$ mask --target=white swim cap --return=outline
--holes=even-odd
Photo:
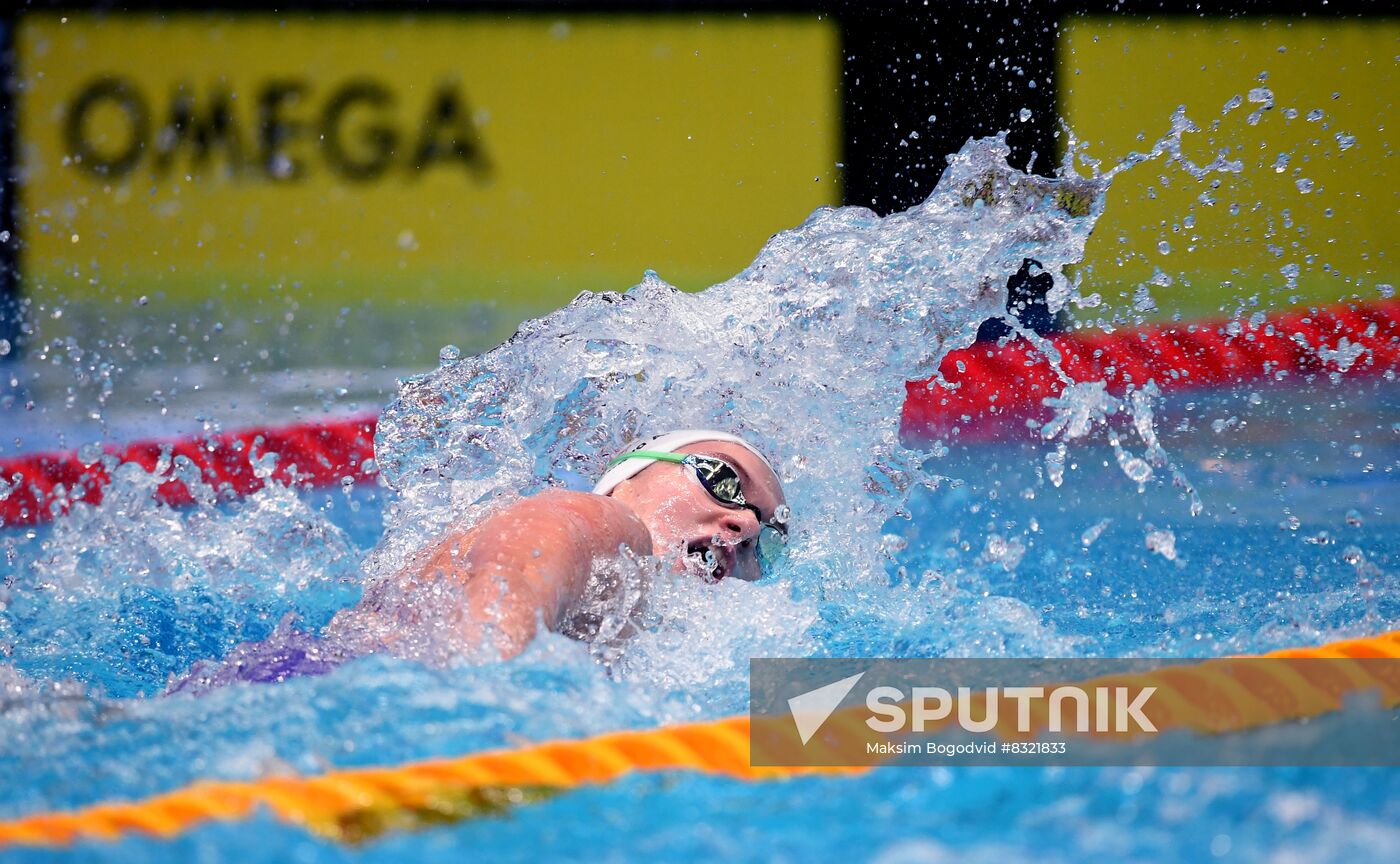
[[[763,453],[737,435],[715,430],[700,430],[691,429],[673,431],[634,441],[617,455],[643,450],[673,453],[686,446],[705,441],[717,441],[738,444],[757,456],[777,479],[777,471]],[[607,495],[620,483],[636,475],[656,461],[651,459],[635,458],[616,463],[600,479],[592,490],[595,494]]]

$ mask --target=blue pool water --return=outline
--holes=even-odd
[[[1080,450],[1057,490],[1038,470],[1043,443],[1014,440],[956,445],[936,461],[939,485],[912,498],[910,517],[889,522],[887,582],[862,610],[817,599],[808,637],[814,653],[836,656],[1207,656],[1321,642],[1400,627],[1400,605],[1393,582],[1400,555],[1395,509],[1400,453],[1394,388],[1384,382],[1194,393],[1172,398],[1158,414],[1164,442],[1194,480],[1206,510],[1194,518],[1178,490],[1165,483],[1141,493],[1120,473],[1108,447]],[[19,563],[0,622],[9,658],[0,757],[14,781],[0,786],[0,813],[8,815],[157,793],[196,779],[382,764],[746,710],[748,644],[705,644],[709,621],[671,648],[706,660],[700,674],[680,655],[609,676],[581,644],[550,636],[510,664],[433,666],[381,656],[362,657],[323,677],[230,687],[199,697],[154,697],[192,662],[268,634],[287,612],[314,628],[358,594],[351,567],[291,592],[269,570],[248,567],[245,579],[210,585],[205,571],[186,586],[112,585],[85,593],[37,590],[46,570],[37,557]],[[1069,861],[1091,853],[1149,860],[1344,860],[1400,847],[1400,775],[1392,769],[995,769],[887,768],[864,777],[753,784],[689,775],[637,777],[518,808],[510,814],[344,848],[260,817],[253,825],[209,825],[169,843],[138,839],[80,846],[80,859],[185,861],[209,854],[240,860],[404,860],[472,851],[490,859],[711,858],[802,860],[841,856],[884,861],[990,860],[1029,855]],[[248,509],[274,506],[293,520],[320,511],[341,535],[284,537],[261,550],[260,567],[279,554],[349,561],[379,540],[385,493],[364,487],[349,494],[267,492],[223,509],[226,520]],[[64,542],[62,527],[6,534],[5,544],[19,553]],[[1175,561],[1145,546],[1148,523],[1175,536]],[[711,588],[722,611],[757,587],[735,583]],[[47,860],[51,853],[25,850],[13,860]],[[200,521],[195,510],[167,514],[188,524]],[[1112,519],[1089,544],[1084,532]],[[1242,420],[1214,432],[1215,420]]]
[[[1400,411],[1393,376],[1354,380],[1325,375],[1160,397],[1148,386],[1109,406],[1076,388],[1060,409],[1087,422],[1053,425],[1048,407],[989,441],[948,440],[911,453],[896,438],[904,380],[929,374],[944,348],[966,343],[982,319],[1004,306],[1004,279],[1032,254],[1054,273],[1081,255],[1107,180],[1051,186],[1012,170],[994,138],[968,145],[925,205],[884,219],[857,208],[818,211],[800,228],[777,235],[744,273],[699,295],[681,295],[652,275],[627,295],[593,295],[523,327],[516,339],[481,357],[444,349],[440,368],[405,381],[382,416],[376,450],[383,486],[301,492],[273,486],[243,500],[171,510],[150,501],[156,479],[126,466],[99,507],[83,506],[46,528],[0,532],[0,686],[0,818],[154,794],[195,781],[393,763],[745,712],[750,658],[777,656],[1201,657],[1312,644],[1399,628]],[[962,861],[1104,857],[1162,861],[1388,859],[1400,850],[1400,775],[1393,769],[884,769],[859,777],[752,784],[686,774],[643,776],[559,795],[497,816],[343,847],[271,821],[201,827],[174,840],[81,844],[73,855],[94,860],[188,860],[655,859]],[[415,632],[409,656],[361,655],[324,675],[162,696],[192,666],[291,628],[314,633],[447,525],[477,515],[501,495],[589,478],[628,437],[662,427],[738,428],[774,454],[796,515],[791,557],[774,578],[753,584],[661,571],[631,639],[582,642],[547,633],[510,662],[477,662]],[[9,851],[14,860],[47,860],[59,852]],[[1181,166],[1200,177],[1226,167]]]

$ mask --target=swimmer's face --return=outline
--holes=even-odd
[[[678,550],[697,563],[709,552],[717,563],[712,578],[732,577],[752,582],[760,577],[756,546],[761,524],[751,509],[726,506],[712,497],[700,483],[691,467],[673,463],[654,462],[615,489],[612,495],[630,506],[649,528],[656,551]],[[676,452],[718,457],[737,469],[746,501],[758,507],[765,520],[771,519],[777,507],[787,504],[778,481],[762,460],[740,445],[712,440],[684,447]]]

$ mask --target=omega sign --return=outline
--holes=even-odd
[[[348,181],[366,182],[396,175],[409,178],[436,166],[461,169],[476,181],[484,181],[491,172],[465,97],[455,83],[436,84],[422,110],[406,109],[393,88],[372,78],[349,78],[322,92],[302,77],[269,78],[250,93],[221,87],[199,90],[188,84],[178,84],[161,98],[117,75],[90,79],[65,105],[63,133],[66,152],[77,169],[102,180],[122,180],[145,165],[153,176],[220,171],[233,180],[297,181],[321,170]]]

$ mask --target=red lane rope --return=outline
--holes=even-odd
[[[339,484],[347,477],[358,483],[374,476],[373,443],[377,420],[372,416],[279,428],[257,428],[205,437],[167,441],[144,441],[104,450],[119,463],[133,462],[151,472],[160,468],[166,472],[183,456],[199,469],[203,479],[222,497],[238,497],[255,491],[263,485],[251,459],[274,453],[278,458],[271,476],[280,482],[312,486]],[[10,487],[0,487],[0,524],[8,526],[41,524],[66,511],[74,502],[99,503],[111,478],[101,461],[87,465],[75,453],[40,453],[0,459],[0,478]],[[167,503],[181,505],[193,502],[185,482],[173,478],[160,485],[157,496]]]
[[[1400,300],[1295,311],[1255,323],[1224,321],[1153,326],[1111,333],[1066,333],[1051,338],[1066,373],[1075,381],[1104,380],[1116,392],[1154,380],[1161,391],[1232,385],[1279,376],[1328,374],[1375,375],[1400,368]],[[149,470],[170,470],[169,464],[183,456],[197,467],[206,483],[224,497],[247,495],[263,485],[249,458],[254,454],[277,454],[276,479],[311,487],[371,479],[376,417],[361,417],[280,428],[260,428],[206,437],[168,441],[146,441],[106,450],[119,462],[133,462]],[[943,383],[908,382],[901,431],[909,441],[929,441],[954,435],[980,437],[1000,430],[1064,388],[1041,351],[1019,337],[1005,344],[985,343],[950,353],[940,366]],[[40,453],[0,459],[0,526],[29,525],[47,521],[77,502],[98,503],[110,478],[102,463],[84,464],[75,453]],[[171,478],[159,488],[160,499],[172,504],[190,504],[192,496],[182,481]],[[1362,351],[1343,371],[1334,351],[1354,345]]]
[[[1370,304],[1342,305],[1294,311],[1258,322],[1222,321],[1161,325],[1103,333],[1065,333],[1048,339],[1061,356],[1062,369],[1073,381],[1107,381],[1110,391],[1119,394],[1129,385],[1141,386],[1152,380],[1162,392],[1192,388],[1230,386],[1264,379],[1316,374],[1379,375],[1400,368],[1400,300]],[[1019,337],[1006,344],[984,343],[950,353],[940,365],[941,384],[936,378],[908,383],[901,428],[905,440],[914,442],[985,436],[1008,428],[1008,422],[1022,419],[1046,398],[1060,394],[1064,385],[1039,349]]]

